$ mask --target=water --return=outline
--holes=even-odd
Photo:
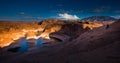
[[[37,38],[37,42],[36,46],[38,47],[42,46],[42,44],[43,40],[39,38],[38,40]]]
[[[19,49],[20,52],[24,52],[28,50],[30,47],[29,48],[28,43],[26,39],[27,38],[21,38],[20,42],[21,44],[19,45],[21,45]],[[39,47],[43,45],[42,41],[43,43],[43,40],[39,38],[40,39],[36,39],[36,45],[34,46]]]
[[[26,39],[27,38],[23,38],[19,41],[21,42],[21,47],[19,49],[20,52],[24,52],[28,50],[29,47]]]

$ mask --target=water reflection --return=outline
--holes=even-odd
[[[24,52],[28,50],[29,47],[27,42],[26,38],[22,38],[20,41],[21,45],[20,43],[21,47],[19,49],[20,52]]]
[[[39,38],[38,40],[37,38],[37,42],[36,46],[38,47],[42,46],[42,44],[43,40]]]
[[[28,50],[30,48],[29,41],[28,43],[26,38],[21,38],[20,42],[20,46],[19,50],[20,52],[24,52]],[[39,47],[43,45],[43,40],[39,38],[38,40],[37,38],[35,42],[32,43],[34,43],[34,47]],[[35,43],[36,43],[36,44],[35,45]]]

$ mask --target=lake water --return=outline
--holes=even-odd
[[[21,44],[19,45],[21,45],[19,49],[20,52],[24,52],[28,50],[30,47],[28,44],[27,40],[25,39],[27,38],[22,38],[20,41]],[[41,40],[43,39],[38,38],[40,39],[36,39],[36,43],[35,47],[39,47],[42,46],[43,41]]]
[[[42,46],[43,42],[41,39],[37,39],[37,43],[36,46],[38,47]]]

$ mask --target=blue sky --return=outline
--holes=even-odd
[[[42,18],[54,18],[58,16],[60,15],[58,14],[62,14],[66,13],[71,15],[75,15],[81,19],[89,16],[99,15],[112,16],[116,16],[116,17],[120,16],[120,6],[119,8],[120,4],[119,5],[120,1],[120,0],[0,0],[0,19],[17,20],[31,20],[38,19],[38,20]]]

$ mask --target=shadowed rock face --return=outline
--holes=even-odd
[[[70,39],[70,41],[76,38],[81,34],[87,31],[88,31],[88,29],[84,29],[82,28],[82,24],[69,23],[64,25],[63,25],[59,31],[51,33],[49,36],[52,38],[57,38],[61,40],[63,41],[61,42],[69,41]]]

